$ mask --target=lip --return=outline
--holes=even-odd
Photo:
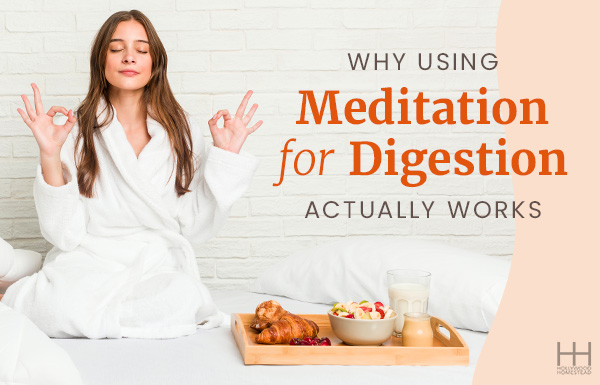
[[[132,70],[123,70],[118,72],[126,76],[134,76],[140,74],[136,71]]]

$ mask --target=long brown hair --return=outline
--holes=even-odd
[[[167,76],[167,57],[165,49],[156,31],[148,18],[138,10],[116,12],[107,19],[98,32],[92,45],[90,63],[90,80],[88,94],[77,109],[77,115],[79,130],[75,144],[77,175],[80,194],[89,198],[93,197],[94,183],[99,173],[99,167],[93,137],[97,131],[112,121],[113,115],[109,97],[109,84],[105,75],[105,62],[110,41],[119,23],[124,21],[135,20],[143,25],[149,38],[149,50],[152,61],[152,70],[150,79],[143,92],[142,101],[147,107],[148,113],[152,118],[162,125],[169,137],[176,167],[175,189],[179,196],[187,193],[194,173],[194,163],[190,128],[184,111],[175,98],[170,88]],[[103,122],[98,122],[97,113],[101,98],[105,98],[107,114]],[[82,141],[81,152],[77,154],[80,140]]]

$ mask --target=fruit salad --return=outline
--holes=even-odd
[[[340,302],[334,304],[333,308],[330,310],[330,314],[346,318],[355,319],[364,319],[368,320],[387,319],[392,318],[396,314],[389,306],[385,306],[380,302],[372,303],[368,301],[362,301],[359,303],[352,301],[344,303]]]

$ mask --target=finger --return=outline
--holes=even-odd
[[[222,113],[221,114],[226,122],[227,121],[231,119],[231,116],[228,110],[226,109],[224,110],[219,110],[218,113]]]
[[[41,99],[41,95],[39,90],[36,84],[32,82],[32,86],[34,93],[34,100],[36,112],[38,115],[44,113],[44,108]]]
[[[31,121],[35,121],[36,114],[35,113],[26,95],[22,94],[21,96],[26,108],[27,114],[28,114]]]
[[[251,108],[247,115],[243,118],[243,122],[247,125],[251,120],[254,114],[258,107],[258,104],[254,104]]]
[[[238,109],[235,116],[241,119],[243,116],[248,102],[253,92],[251,90],[247,92],[240,105],[238,108]]]
[[[48,110],[47,114],[48,116],[53,117],[59,112],[66,116],[68,113],[67,109],[65,107],[57,106],[53,106]]]
[[[33,123],[29,117],[21,108],[17,108],[17,111],[21,116],[26,124],[30,127],[31,127],[32,123]]]
[[[76,119],[74,115],[72,110],[69,110],[67,114],[66,114],[68,118],[63,127],[68,132],[70,132],[74,125],[76,121]]]
[[[249,128],[249,132],[250,134],[256,131],[263,123],[263,121],[261,120],[259,121],[251,127]]]
[[[219,120],[221,115],[221,111],[219,111],[210,119],[208,121],[209,127],[211,130],[212,131],[214,129],[218,129],[217,124],[218,120]]]

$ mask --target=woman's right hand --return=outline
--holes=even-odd
[[[60,106],[53,106],[45,114],[41,98],[40,92],[36,84],[31,84],[34,92],[35,112],[25,94],[21,95],[26,108],[27,114],[20,107],[17,110],[27,125],[31,130],[37,142],[40,149],[40,156],[50,158],[60,159],[60,151],[76,121],[72,111]],[[64,125],[55,125],[52,118],[59,112],[68,117]]]

